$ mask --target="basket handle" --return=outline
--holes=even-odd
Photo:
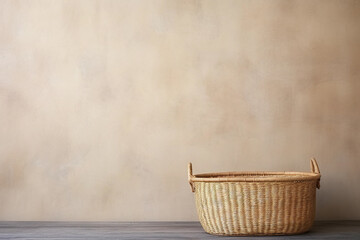
[[[312,173],[319,174],[320,174],[320,172],[318,164],[315,158],[312,158],[310,162],[311,169]],[[319,179],[316,186],[319,190],[320,188],[320,177]]]
[[[188,163],[188,179],[192,192],[196,192],[195,191],[194,185],[192,180],[193,176],[192,171],[192,163]]]

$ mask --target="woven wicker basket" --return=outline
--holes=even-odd
[[[316,197],[316,187],[320,189],[320,173],[318,165],[315,159],[311,159],[311,173],[299,172],[231,172],[202,174],[192,175],[192,164],[189,162],[188,171],[188,178],[191,188],[195,195],[197,211],[201,224],[206,232],[216,235],[286,235],[303,233],[309,230],[313,223],[315,215]]]

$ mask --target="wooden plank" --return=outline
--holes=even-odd
[[[84,239],[122,239],[126,240],[143,239],[151,240],[162,239],[238,239],[235,237],[223,237],[213,236],[205,233],[198,222],[0,222],[0,239],[75,239],[79,240]],[[311,231],[305,234],[281,237],[281,239],[360,239],[360,221],[321,221],[316,223]],[[279,239],[278,235],[273,237],[255,237],[252,239],[267,239],[265,240]]]

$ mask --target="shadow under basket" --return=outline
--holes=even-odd
[[[188,179],[192,190],[195,194],[196,206],[200,222],[205,231],[210,234],[231,236],[232,235],[289,235],[303,233],[309,231],[314,221],[315,216],[316,198],[316,188],[320,188],[320,173],[318,165],[314,157],[310,162],[312,171],[308,173],[304,172],[233,172],[198,174],[193,175],[192,170],[192,163],[188,164]]]

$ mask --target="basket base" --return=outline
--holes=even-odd
[[[267,233],[250,234],[234,234],[218,233],[214,233],[204,231],[208,234],[218,236],[234,236],[232,237],[241,236],[285,236],[296,235],[308,233],[311,230],[307,230],[305,231],[290,233],[271,233],[265,234]]]

